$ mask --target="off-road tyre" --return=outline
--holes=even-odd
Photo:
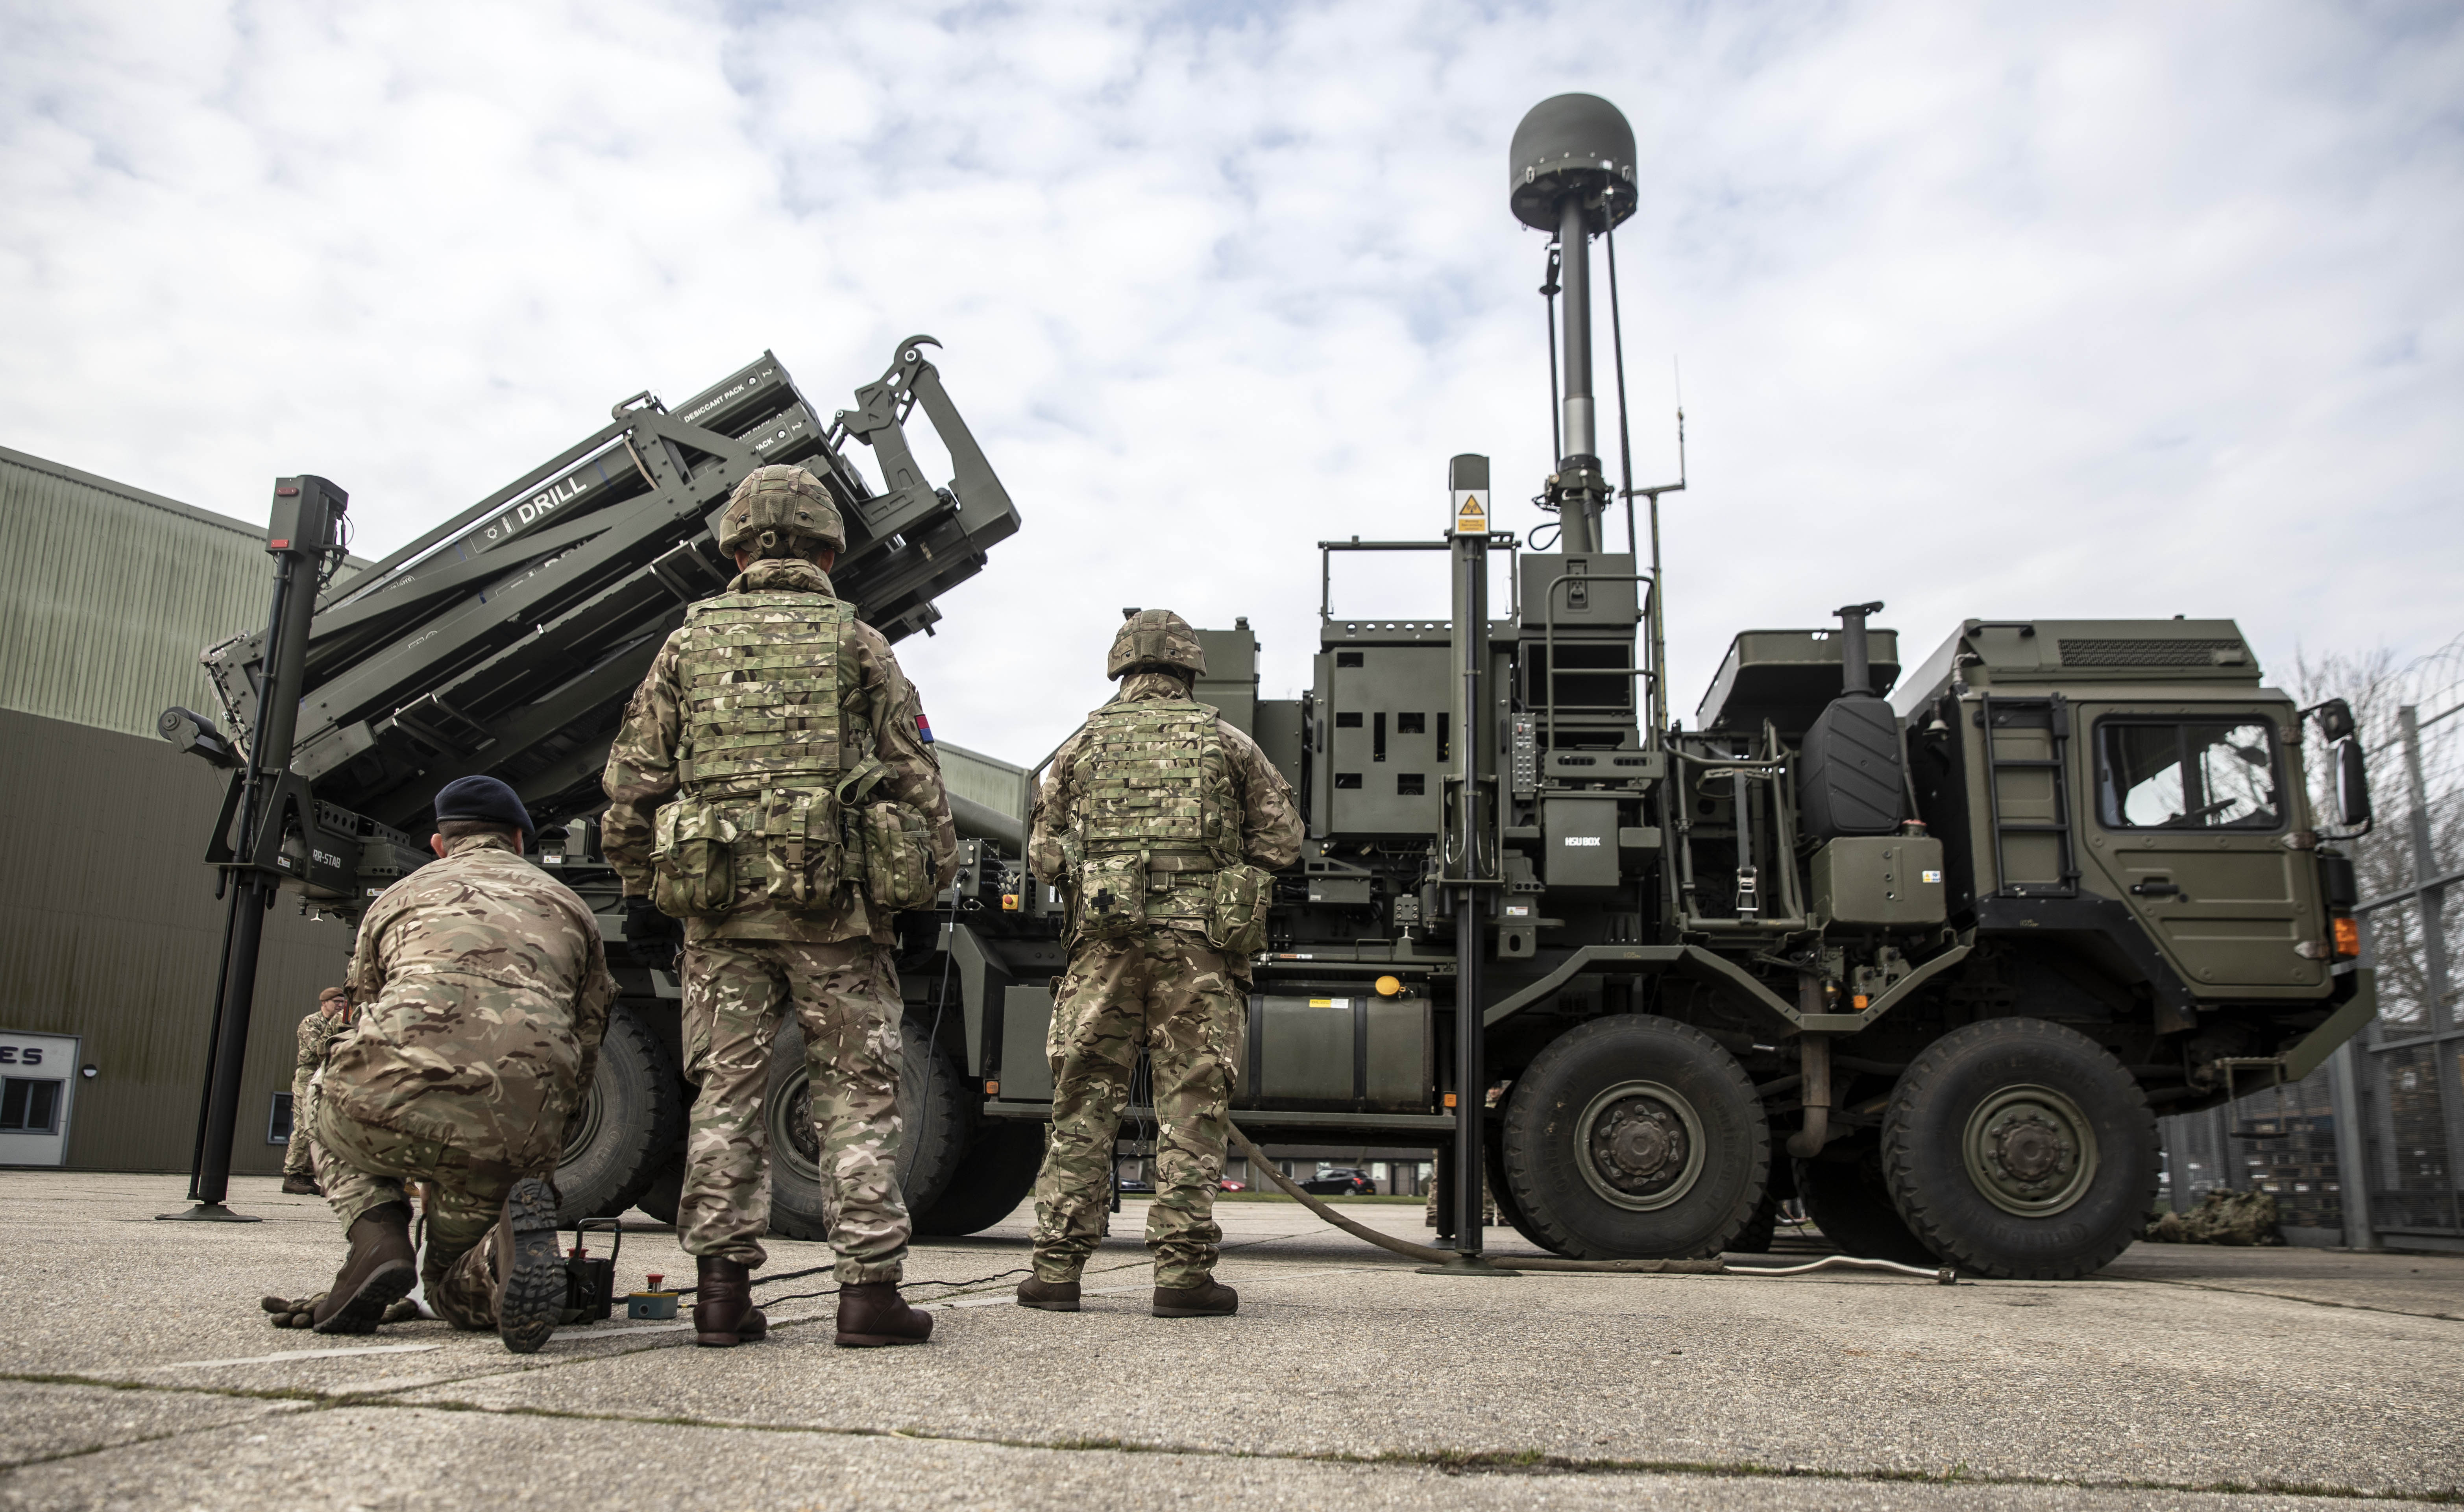
[[[910,1016],[903,1025],[899,1102],[902,1134],[897,1169],[902,1194],[911,1214],[931,1208],[947,1189],[971,1133],[971,1118],[958,1071],[948,1056],[928,1045],[929,1020]],[[816,1135],[810,1115],[809,1084],[801,1026],[790,1014],[774,1038],[761,1114],[769,1135],[772,1195],[770,1231],[788,1238],[819,1241],[827,1238]]]
[[[2071,1280],[2098,1272],[2141,1235],[2157,1193],[2158,1149],[2155,1120],[2143,1090],[2119,1061],[2081,1033],[2039,1019],[1989,1019],[1947,1034],[1922,1052],[1902,1076],[1883,1116],[1881,1154],[1883,1178],[1907,1226],[1944,1260],[1976,1275],[2013,1279]]]
[[[556,1172],[560,1223],[567,1227],[583,1217],[620,1216],[637,1203],[682,1143],[690,1101],[672,1054],[637,1009],[621,999],[611,1006],[590,1088],[567,1127],[565,1147]]]
[[[660,1171],[634,1204],[637,1209],[660,1222],[671,1226],[676,1225],[685,1172],[685,1156],[680,1150]]]
[[[1798,1195],[1822,1238],[1845,1256],[1925,1266],[1937,1265],[1937,1258],[1902,1217],[1883,1180],[1878,1151],[1869,1133],[1859,1147],[1826,1151],[1826,1158],[1795,1161],[1793,1172]]]
[[[1005,1120],[990,1123],[961,1156],[945,1191],[934,1204],[913,1215],[915,1234],[955,1238],[975,1233],[1005,1219],[1033,1191],[1045,1152],[1045,1125]]]
[[[1767,1184],[1762,1198],[1739,1234],[1724,1247],[1729,1253],[1758,1255],[1770,1253],[1775,1237],[1779,1205],[1782,1199],[1774,1186]]]
[[[1719,1255],[1742,1232],[1761,1202],[1768,1180],[1771,1134],[1751,1083],[1733,1057],[1698,1029],[1660,1016],[1622,1014],[1585,1022],[1547,1045],[1517,1081],[1503,1116],[1504,1184],[1534,1242],[1559,1255],[1581,1259],[1701,1258]]]
[[[1550,1246],[1534,1233],[1530,1221],[1515,1200],[1513,1190],[1506,1175],[1502,1123],[1493,1115],[1487,1126],[1485,1191],[1494,1202],[1500,1217],[1529,1243],[1545,1250]]]

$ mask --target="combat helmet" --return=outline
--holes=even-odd
[[[721,517],[717,543],[723,552],[751,551],[757,558],[783,556],[810,557],[823,548],[844,551],[846,542],[841,516],[823,482],[801,467],[774,464],[756,469],[736,486]]]
[[[1194,676],[1205,675],[1206,660],[1194,629],[1184,619],[1166,609],[1130,610],[1111,646],[1108,664],[1108,678],[1118,679],[1133,670],[1158,668],[1176,668]]]

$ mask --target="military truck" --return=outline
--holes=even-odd
[[[1740,631],[1687,726],[1667,712],[1656,524],[1639,552],[1633,503],[1669,491],[1604,480],[1590,376],[1589,242],[1611,239],[1634,203],[1632,133],[1607,101],[1570,95],[1532,110],[1511,147],[1510,207],[1552,240],[1546,293],[1564,301],[1557,369],[1560,460],[1541,493],[1562,529],[1547,551],[1495,530],[1486,459],[1454,457],[1429,539],[1321,541],[1321,602],[1311,685],[1296,699],[1259,698],[1252,628],[1209,632],[1198,696],[1254,735],[1302,797],[1309,827],[1303,864],[1280,882],[1268,949],[1258,958],[1234,1118],[1255,1137],[1439,1150],[1456,1247],[1476,1256],[1482,1187],[1525,1238],[1571,1258],[1688,1257],[1766,1244],[1779,1199],[1798,1195],[1825,1234],[1853,1253],[2021,1277],[2077,1277],[2101,1267],[2141,1231],[2157,1191],[2156,1112],[2189,1111],[2309,1071],[2375,1012],[2370,972],[2358,966],[2352,864],[2333,844],[2368,824],[2367,783],[2343,704],[2305,711],[2272,688],[2231,621],[1969,619],[1910,672],[1867,602],[1786,628]],[[974,1120],[1031,1127],[1047,1112],[1049,985],[1069,901],[979,843],[947,925]],[[1447,618],[1354,618],[1336,607],[1334,569],[1359,553],[1422,553],[1450,586]],[[2301,754],[2307,718],[2334,744],[2341,796],[2334,825],[2313,816]],[[970,1199],[991,1214],[1024,1192],[1018,1174]],[[1603,518],[1626,505],[1625,549],[1609,550]],[[1486,602],[1497,554],[1508,601],[1498,617]]]
[[[1447,1236],[1478,1266],[1484,1189],[1532,1243],[1573,1258],[1679,1257],[1760,1247],[1790,1194],[1848,1251],[2027,1278],[2088,1274],[2138,1234],[2156,1190],[2155,1113],[2191,1110],[2309,1071],[2375,1012],[2370,973],[2358,966],[2352,866],[2335,844],[2368,824],[2367,780],[2343,706],[2297,709],[2230,621],[1969,619],[1910,672],[1873,602],[1736,636],[1689,725],[1668,710],[1656,513],[1665,492],[1607,479],[1592,374],[1591,243],[1603,242],[1617,345],[1615,230],[1636,204],[1633,133],[1606,100],[1565,95],[1529,113],[1510,148],[1509,208],[1549,238],[1557,463],[1540,493],[1559,535],[1545,550],[1497,528],[1485,458],[1454,457],[1426,539],[1324,541],[1312,682],[1297,699],[1260,698],[1254,629],[1208,630],[1199,696],[1253,735],[1301,796],[1309,829],[1302,862],[1278,883],[1268,948],[1256,959],[1234,1118],[1253,1137],[1439,1152]],[[568,546],[555,526],[516,520],[512,556],[478,539],[517,495],[576,517],[543,480],[591,455],[628,490],[612,429],[351,582],[334,610],[365,603],[372,627],[310,693],[299,773],[354,851],[306,849],[311,896],[345,909],[418,859],[406,827],[440,780],[473,770],[505,775],[548,821],[541,855],[598,905],[627,993],[560,1174],[571,1213],[672,1209],[681,1153],[672,945],[622,942],[614,877],[595,861],[593,778],[626,691],[684,602],[722,581],[701,520],[755,458],[837,460],[827,446],[773,455],[752,449],[768,421],[692,441],[700,461],[642,470],[681,545],[629,568],[625,617],[538,622],[519,593]],[[901,920],[908,1060],[901,1178],[923,1233],[971,1233],[1011,1213],[1032,1184],[1052,1088],[1045,1041],[1072,901],[1022,868],[1031,768],[1008,804],[960,803],[965,864],[937,909]],[[934,414],[960,470],[952,493],[933,494],[893,446],[894,508],[833,467],[857,534],[837,581],[888,631],[912,628],[1016,518],[945,401]],[[802,1049],[790,1028],[775,1049],[766,1113],[775,1156],[773,1226],[815,1238],[825,1225]],[[1363,619],[1337,611],[1333,575],[1362,553],[1419,553],[1444,617]],[[837,431],[894,443],[883,418],[939,393],[912,349]],[[535,644],[535,622],[566,658],[492,702],[491,656]],[[2339,813],[2313,816],[2301,733],[2311,719],[2333,745]],[[1130,1138],[1153,1118],[1144,1072],[1133,1081]],[[415,609],[375,627],[385,595]]]

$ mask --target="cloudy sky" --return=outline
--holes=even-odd
[[[947,738],[1031,761],[1104,693],[1099,662],[1122,604],[1171,604],[1203,625],[1247,614],[1265,645],[1267,694],[1297,690],[1314,639],[1318,538],[1436,535],[1451,452],[1495,458],[1502,527],[1526,530],[1549,447],[1540,238],[1507,212],[1506,142],[1530,103],[1573,89],[1616,100],[1640,137],[1642,208],[1619,240],[1639,482],[1673,476],[1672,374],[1682,364],[1692,485],[1666,515],[1673,706],[1688,712],[1736,628],[1818,623],[1840,602],[1878,597],[1919,656],[1963,616],[2233,615],[2284,673],[2296,648],[2428,650],[2464,628],[2464,11],[2449,4],[1543,4],[746,6],[617,0],[564,5],[0,5],[0,443],[255,519],[275,473],[316,471],[350,489],[363,551],[394,546],[598,427],[610,403],[644,387],[679,400],[771,348],[825,411],[921,331],[1025,520],[929,640],[900,648]],[[1338,579],[1338,609],[1442,614],[1442,581]]]

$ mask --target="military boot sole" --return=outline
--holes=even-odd
[[[1055,1288],[1051,1292],[1040,1294],[1031,1291],[1023,1284],[1016,1291],[1016,1300],[1019,1305],[1041,1310],[1076,1313],[1083,1309],[1077,1283],[1069,1283],[1066,1291],[1060,1289],[1059,1283],[1043,1283]]]
[[[407,1260],[392,1260],[379,1265],[359,1284],[352,1296],[321,1322],[313,1325],[314,1332],[322,1335],[361,1335],[374,1332],[391,1305],[409,1294],[418,1282],[417,1266]]]
[[[1193,1290],[1157,1288],[1153,1292],[1152,1316],[1164,1317],[1231,1316],[1238,1312],[1238,1295],[1232,1287]]]
[[[515,1353],[537,1352],[554,1333],[567,1295],[566,1270],[559,1244],[556,1197],[547,1183],[536,1177],[517,1182],[508,1199],[506,1212],[512,1241],[497,1261],[506,1268],[497,1309],[497,1332],[506,1348]]]

